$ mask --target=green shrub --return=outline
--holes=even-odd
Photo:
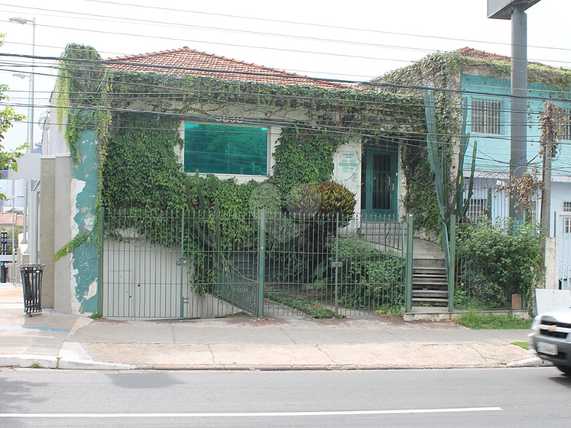
[[[317,184],[306,184],[299,186],[293,188],[289,196],[288,203],[288,207],[291,212],[298,213],[320,214],[329,220],[333,220],[335,215],[338,214],[342,222],[347,222],[349,218],[353,215],[356,202],[354,194],[342,185],[332,181],[328,181]]]
[[[540,271],[540,263],[539,236],[534,227],[529,225],[507,228],[487,223],[472,225],[464,225],[459,229],[457,252],[461,268],[461,280],[459,286],[465,289],[466,294],[482,304],[498,307],[507,303],[512,293],[520,293],[524,299],[528,298]]]
[[[391,307],[398,311],[404,303],[403,277],[405,261],[402,257],[379,251],[373,243],[356,238],[343,238],[338,240],[338,257],[342,264],[338,274],[342,290],[342,300],[344,305],[357,308],[378,307]]]

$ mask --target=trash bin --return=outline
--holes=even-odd
[[[39,264],[31,264],[27,265],[22,265],[20,269],[22,283],[25,313],[30,316],[35,313],[41,313],[42,309],[41,304],[41,290],[42,282],[43,266]]]
[[[8,281],[8,268],[6,262],[1,262],[0,267],[0,283],[7,283]]]

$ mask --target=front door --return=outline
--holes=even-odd
[[[361,208],[363,216],[385,215],[396,216],[397,212],[397,153],[373,147],[365,148],[362,160],[362,177]]]

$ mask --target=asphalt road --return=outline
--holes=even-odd
[[[393,427],[416,426],[453,427],[571,427],[571,381],[552,368],[528,368],[522,369],[398,370],[377,371],[193,372],[116,372],[29,370],[0,370],[0,427],[112,427],[319,427]]]

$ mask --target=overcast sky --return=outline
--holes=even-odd
[[[467,46],[509,55],[510,21],[489,20],[486,16],[486,0],[401,0],[353,1],[291,0],[276,2],[253,0],[211,0],[204,2],[165,0],[111,0],[104,2],[81,0],[32,1],[28,0],[0,0],[0,32],[5,33],[5,44],[0,49],[4,53],[31,53],[32,26],[9,23],[9,17],[37,18],[36,55],[59,56],[67,43],[74,42],[94,46],[105,57],[170,49],[185,46],[238,59],[315,76],[365,80],[410,63],[435,50],[449,50]],[[543,0],[528,11],[528,25],[529,59],[571,68],[571,36],[569,32],[571,13],[571,0]],[[29,69],[7,64],[15,60],[3,57],[0,82],[10,85],[10,101],[27,103],[28,80],[14,77],[12,69]],[[45,105],[54,83],[54,77],[36,76],[36,104]],[[26,124],[18,124],[7,135],[6,146],[14,147],[26,141]],[[36,143],[40,137],[39,127],[35,127]],[[44,69],[38,71],[54,75],[54,70]],[[36,118],[41,117],[43,109],[37,108]],[[126,6],[127,2],[148,7]],[[332,39],[336,41],[319,41],[315,38]],[[245,19],[236,16],[258,18]]]

